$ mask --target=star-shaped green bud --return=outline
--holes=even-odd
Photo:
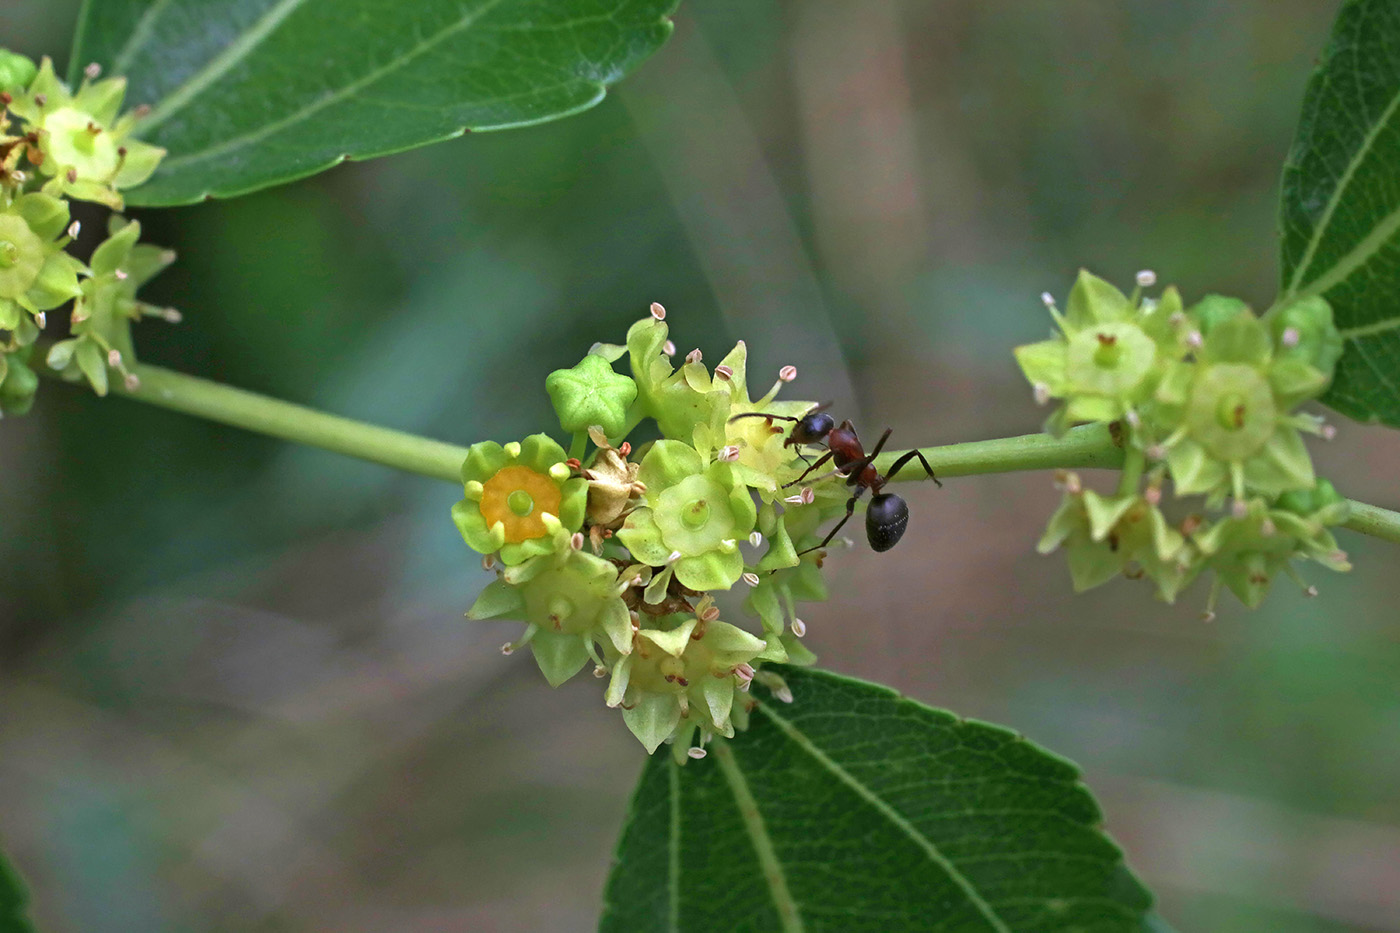
[[[24,88],[33,80],[37,73],[37,66],[31,59],[7,49],[0,49],[0,91],[7,91],[13,93]]]
[[[606,358],[591,352],[572,368],[554,371],[546,378],[546,388],[563,429],[570,433],[586,432],[590,426],[599,425],[608,437],[620,437],[627,428],[629,408],[637,398],[638,388],[633,379],[615,372]]]
[[[746,486],[736,481],[731,465],[725,462],[707,463],[695,449],[680,441],[662,440],[655,442],[642,460],[637,480],[645,487],[645,506],[631,511],[617,537],[638,562],[654,567],[674,566],[675,577],[682,585],[697,591],[728,589],[741,577],[745,566],[737,544],[755,528],[756,508]]]
[[[1322,372],[1329,380],[1344,349],[1344,341],[1335,325],[1332,308],[1328,302],[1320,296],[1310,296],[1271,311],[1264,317],[1274,338],[1275,355],[1278,360],[1293,360]]]

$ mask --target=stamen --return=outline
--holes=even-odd
[[[1157,276],[1154,270],[1144,269],[1137,273],[1135,279],[1138,286],[1145,288],[1155,285],[1157,281]]]
[[[659,302],[652,302],[649,309],[652,317],[658,321],[663,321],[666,316],[666,310]]]
[[[698,363],[702,361],[703,357],[701,350],[697,348],[689,352],[685,358],[687,363]]]
[[[752,587],[759,585],[760,579],[756,573],[751,572],[744,572],[741,578],[743,582]]]
[[[719,451],[717,459],[722,462],[734,462],[738,460],[740,452],[736,445],[727,445]]]
[[[801,638],[805,636],[807,629],[804,621],[796,617],[791,620],[790,627],[793,633],[796,637]]]
[[[687,751],[688,757],[692,759],[703,759],[707,754],[706,749],[697,746],[695,747],[690,747]]]
[[[797,376],[797,370],[795,366],[789,364],[780,368],[778,378],[782,382],[789,383],[795,380]]]
[[[663,352],[666,356],[670,357],[675,355],[677,351],[674,342],[668,339],[663,345]]]

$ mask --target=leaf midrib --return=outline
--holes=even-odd
[[[732,750],[724,740],[718,740],[711,746],[722,774],[728,784],[735,801],[738,812],[765,878],[784,933],[804,933],[804,926],[800,912],[787,883],[786,876],[764,823],[756,801],[733,755]]]
[[[258,141],[306,119],[326,108],[371,85],[429,51],[441,42],[474,24],[500,4],[503,0],[489,0],[451,26],[420,42],[410,50],[352,82],[307,104],[300,109],[276,121],[262,125],[255,130],[225,140],[217,145],[164,160],[161,170],[167,171],[182,165],[207,159]],[[305,0],[284,0],[301,4]]]
[[[778,714],[766,703],[760,702],[757,708],[785,734],[788,738],[867,802],[928,855],[929,859],[945,873],[963,893],[996,933],[1012,933],[1012,931],[950,859],[940,851],[938,847],[893,807],[828,756],[809,738],[793,724]]]
[[[1397,88],[1380,117],[1375,121],[1340,177],[1286,290],[1285,301],[1297,295],[1305,275],[1309,271],[1319,246],[1347,189],[1360,165],[1364,162],[1378,138],[1400,106],[1400,88]],[[1328,276],[1358,251],[1354,250],[1323,274]],[[1308,294],[1321,294],[1330,288],[1334,282],[1323,288],[1309,287]],[[1348,270],[1347,274],[1370,258],[1368,254]]]
[[[155,106],[139,124],[140,133],[147,134],[189,104],[195,97],[221,78],[255,49],[289,16],[307,0],[282,0],[278,4],[268,10],[246,31],[202,68],[193,74]]]

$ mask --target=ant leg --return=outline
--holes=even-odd
[[[858,500],[865,491],[865,487],[859,487],[855,493],[848,499],[846,507],[846,514],[832,529],[822,541],[818,544],[798,552],[797,556],[825,548],[834,538],[841,529],[851,518]]]
[[[802,420],[796,417],[760,412],[747,412],[732,416],[728,419],[728,423],[745,418],[762,417],[771,421],[776,420],[788,421],[796,423]]]
[[[917,448],[900,456],[892,465],[887,475],[888,479],[893,479],[903,466],[913,459],[917,458],[924,468],[928,476],[941,488],[942,484],[937,477],[922,453]]]
[[[785,484],[783,488],[799,483],[814,471],[826,463],[830,461],[834,454],[830,451],[826,451],[816,462],[811,464],[800,476],[792,481]]]

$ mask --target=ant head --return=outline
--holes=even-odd
[[[835,426],[834,417],[824,412],[814,411],[801,418],[791,431],[786,445],[801,445],[821,443]]]
[[[877,494],[871,501],[866,512],[866,527],[868,540],[872,549],[877,552],[887,551],[898,543],[906,529],[908,522],[908,508],[906,502],[896,494]]]

